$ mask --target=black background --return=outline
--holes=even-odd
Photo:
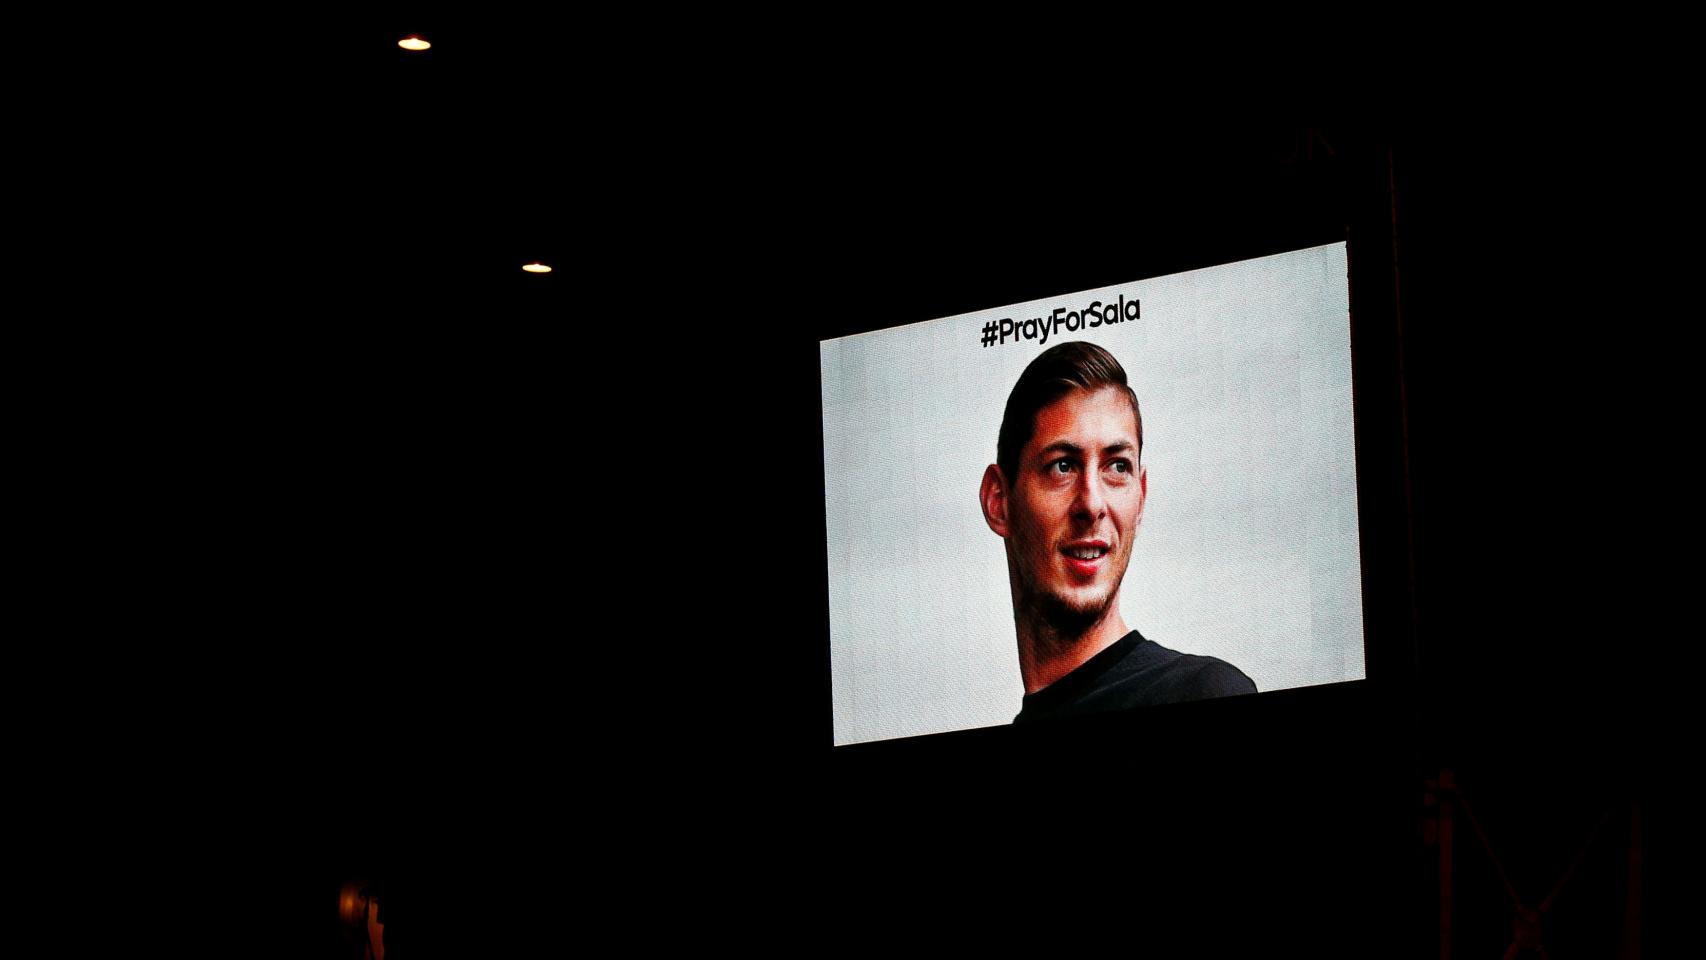
[[[165,919],[174,937],[247,951],[337,955],[336,889],[358,877],[388,893],[393,954],[551,948],[595,935],[638,946],[734,944],[1132,949],[1173,936],[1210,955],[1244,942],[1321,951],[1435,956],[1439,936],[1425,782],[1452,769],[1522,893],[1542,897],[1603,813],[1614,812],[1547,927],[1553,957],[1605,955],[1623,936],[1629,801],[1662,825],[1656,678],[1672,674],[1682,567],[1670,551],[1683,381],[1663,359],[1685,312],[1653,279],[1674,271],[1665,228],[1677,220],[1664,117],[1606,119],[1569,94],[1547,107],[1502,72],[1478,94],[1414,95],[1369,66],[1315,59],[1289,76],[1363,90],[1364,102],[1306,116],[1254,118],[1227,105],[1286,91],[1236,83],[1227,95],[1112,57],[1077,72],[995,71],[968,46],[879,37],[723,55],[590,21],[575,33],[380,18],[313,37],[281,30],[243,54],[252,96],[210,112],[211,147],[153,159],[138,205],[180,230],[166,252],[137,239],[132,288],[170,295],[161,321],[105,341],[130,402],[103,408],[115,449],[141,450],[138,504],[113,504],[125,622],[149,627],[103,681],[144,704],[86,745],[138,798],[105,818],[130,870],[99,885],[110,904],[145,899],[189,832],[215,840],[191,885],[223,906]],[[1353,239],[1359,441],[1372,681],[1171,709],[1032,738],[999,729],[838,751],[830,750],[817,351],[819,339],[1336,240]],[[1503,952],[1511,917],[1488,865],[1460,824],[1456,949]],[[396,50],[406,31],[436,40],[427,55]]]

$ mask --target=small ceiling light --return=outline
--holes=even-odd
[[[522,269],[527,272],[540,274],[549,273],[553,270],[551,267],[538,262],[523,265]]]
[[[398,41],[398,46],[405,50],[414,51],[423,51],[431,48],[431,44],[423,39],[412,35]]]

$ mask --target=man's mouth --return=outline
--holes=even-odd
[[[1068,568],[1077,574],[1086,577],[1093,577],[1102,569],[1104,559],[1111,549],[1107,542],[1099,540],[1085,540],[1065,544],[1059,550],[1066,559]]]

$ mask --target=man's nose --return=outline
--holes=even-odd
[[[1106,512],[1106,490],[1098,471],[1088,469],[1081,472],[1075,491],[1074,512],[1090,520],[1100,519]]]

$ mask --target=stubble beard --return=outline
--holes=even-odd
[[[1081,594],[1067,594],[1046,588],[1034,582],[1029,571],[1021,567],[1015,578],[1017,614],[1042,629],[1033,631],[1037,641],[1050,648],[1064,649],[1086,635],[1112,613],[1117,603],[1119,580],[1097,594],[1086,597]]]

